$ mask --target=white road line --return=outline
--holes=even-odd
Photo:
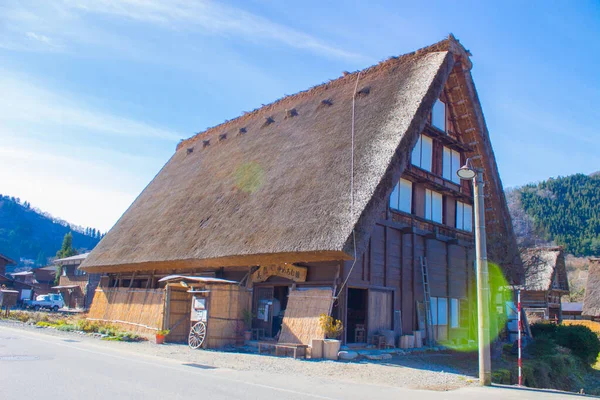
[[[60,342],[33,337],[40,334],[29,332],[25,332],[17,330],[13,328],[4,327],[0,327],[0,330],[7,329],[7,330],[16,331],[16,335],[26,339],[30,339],[45,343],[53,344],[73,349],[79,351],[110,357],[121,360],[130,361],[155,367],[157,366],[181,372],[189,373],[202,376],[213,379],[220,379],[226,381],[245,384],[251,386],[269,389],[282,392],[326,400],[338,400],[334,398],[288,389],[262,384],[236,379],[219,376],[202,372],[198,370],[185,368],[181,363],[176,366],[168,366],[160,363],[140,360],[133,358],[129,358],[104,352],[87,349]],[[166,359],[160,359],[166,361],[178,363],[177,361]]]

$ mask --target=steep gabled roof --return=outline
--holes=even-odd
[[[536,291],[546,291],[552,289],[565,291],[569,291],[564,254],[562,247],[540,247],[525,249],[521,255],[525,271],[525,290]]]
[[[600,258],[589,258],[589,267],[582,313],[585,316],[596,317],[600,317]]]
[[[372,228],[385,209],[388,196],[410,158],[410,152],[425,124],[429,113],[454,67],[459,74],[470,69],[469,53],[452,37],[413,53],[390,59],[377,65],[282,99],[245,115],[217,126],[180,143],[174,155],[91,253],[81,266],[92,272],[117,270],[160,269],[254,265],[281,262],[300,262],[349,259],[354,255],[354,229],[358,255],[367,242]],[[501,188],[496,171],[492,169],[489,179]],[[488,153],[493,157],[489,141],[484,139],[478,146],[490,146]],[[354,206],[351,213],[351,181],[353,185]],[[352,174],[351,163],[354,148],[354,168]],[[354,125],[354,143],[352,147],[352,129]]]

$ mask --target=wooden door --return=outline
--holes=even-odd
[[[180,288],[169,286],[167,290],[169,291],[167,296],[168,302],[167,306],[168,308],[167,312],[168,318],[166,329],[170,329],[170,332],[166,339],[170,342],[183,342],[187,341],[190,329],[191,299],[191,294],[187,293],[187,289],[182,287]]]
[[[272,285],[267,287],[256,287],[254,291],[255,292],[254,296],[253,313],[254,315],[253,328],[264,329],[266,337],[271,337],[272,333],[273,307],[274,289]]]
[[[369,337],[376,334],[381,330],[393,330],[393,292],[391,291],[377,290],[369,289],[368,314],[367,312],[368,320],[367,328]]]

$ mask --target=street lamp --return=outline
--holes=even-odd
[[[484,386],[491,386],[491,366],[490,345],[489,322],[489,307],[488,303],[489,295],[488,266],[487,262],[486,239],[485,218],[484,214],[483,173],[483,169],[474,167],[470,158],[468,158],[464,166],[457,170],[458,177],[462,180],[472,180],[474,193],[475,233],[475,240],[477,264],[478,334],[479,366],[479,376],[480,384]]]

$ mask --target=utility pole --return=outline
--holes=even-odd
[[[477,265],[478,331],[479,365],[479,376],[480,384],[484,386],[491,386],[491,365],[490,344],[489,321],[489,278],[487,258],[486,238],[484,198],[483,187],[484,186],[482,169],[478,169],[474,178],[475,216],[475,228]]]
[[[482,386],[491,386],[491,361],[490,344],[489,321],[489,277],[487,259],[484,195],[483,190],[484,185],[483,174],[483,169],[473,167],[471,159],[467,159],[466,164],[457,171],[459,178],[463,180],[472,180],[473,184],[474,198],[475,230],[475,236],[477,279],[477,300],[478,328],[479,373],[479,381]]]

